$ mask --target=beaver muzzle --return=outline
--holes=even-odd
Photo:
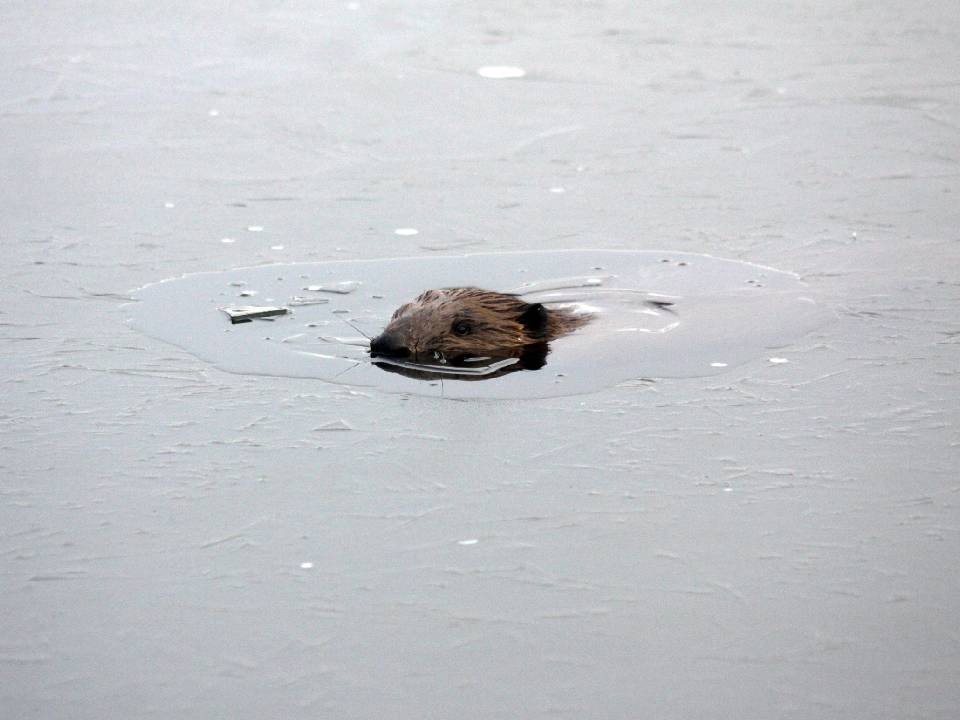
[[[387,333],[383,333],[370,341],[370,357],[407,358],[410,354],[410,350],[399,340],[395,337]]]

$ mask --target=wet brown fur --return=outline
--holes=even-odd
[[[590,314],[577,314],[563,308],[548,308],[538,303],[528,303],[516,295],[494,292],[475,287],[457,287],[428,290],[396,310],[384,332],[371,343],[371,355],[403,355],[404,349],[412,359],[455,363],[471,357],[511,358],[520,357],[533,346],[540,346],[572,332],[590,321]]]

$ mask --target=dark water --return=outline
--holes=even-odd
[[[717,374],[748,361],[786,363],[788,359],[769,355],[831,318],[828,309],[817,306],[807,286],[791,274],[756,265],[685,253],[584,251],[395,259],[376,261],[276,265],[200,274],[150,285],[134,294],[137,302],[126,308],[134,328],[181,347],[227,371],[260,375],[313,378],[343,384],[449,398],[512,398],[557,396],[585,393],[640,378],[691,377]],[[446,285],[477,285],[503,292],[523,292],[526,299],[591,314],[589,326],[552,343],[545,367],[532,371],[497,374],[502,362],[476,368],[489,371],[472,379],[458,379],[452,370],[429,381],[386,372],[370,361],[366,341],[384,329],[394,309],[426,289]],[[223,309],[252,306],[287,310],[283,316],[232,325]],[[650,298],[672,303],[667,309],[651,305]]]
[[[960,19],[955,2],[817,2],[799,4],[715,3],[248,2],[213,4],[9,2],[0,9],[0,383],[0,616],[0,716],[15,718],[731,718],[954,718],[960,702],[960,473],[960,235]],[[434,257],[580,249],[640,252],[667,249],[793,271],[830,320],[798,333],[790,310],[782,349],[755,347],[717,372],[598,383],[591,393],[535,398],[454,401],[371,386],[231,372],[127,326],[132,289],[181,275],[263,266],[247,278],[262,293],[275,263],[365,262],[406,256],[464,279],[474,265]],[[780,303],[759,289],[756,316],[705,309],[688,327],[766,338]],[[372,286],[389,280],[398,297],[405,280],[381,273],[343,298],[349,311],[373,309]],[[177,327],[245,330],[206,305]],[[683,362],[714,361],[699,336]],[[521,67],[522,77],[492,77],[480,67]],[[313,310],[304,305],[283,322],[297,323]]]

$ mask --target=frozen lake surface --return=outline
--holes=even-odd
[[[960,362],[960,19],[955,2],[816,2],[785,6],[756,3],[243,2],[230,5],[7,3],[0,11],[1,422],[0,483],[0,714],[14,718],[428,718],[837,718],[954,718],[960,702]],[[180,334],[173,345],[129,327],[135,289],[182,275],[180,302],[201,297],[189,279],[244,273],[257,305],[276,266],[351,267],[350,277],[295,278],[297,287],[356,279],[357,317],[375,330],[397,302],[419,291],[386,272],[385,260],[405,256],[439,285],[497,276],[489,258],[536,251],[553,257],[536,280],[568,275],[561,251],[663,251],[779,269],[829,316],[809,326],[787,311],[784,344],[771,353],[765,341],[781,298],[757,287],[763,308],[687,315],[719,338],[761,340],[723,369],[681,374],[639,372],[574,394],[530,391],[456,400],[377,380],[349,385],[286,373],[239,374]],[[212,298],[177,327],[261,330],[268,322],[230,326]],[[271,327],[333,313],[333,303],[301,306]],[[711,355],[700,341],[677,359],[699,365]],[[693,279],[695,264],[657,269]],[[543,372],[565,363],[559,341]]]

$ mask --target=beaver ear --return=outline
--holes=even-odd
[[[518,322],[523,325],[531,337],[541,337],[546,333],[548,321],[548,314],[546,309],[541,303],[532,303],[527,305],[523,311],[518,317]]]

